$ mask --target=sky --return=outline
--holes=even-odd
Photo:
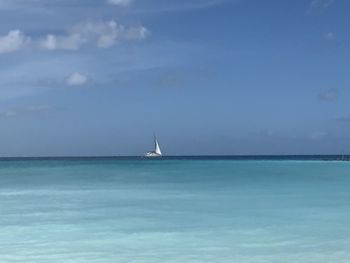
[[[350,49],[349,14],[350,2],[344,0],[132,0],[0,0],[0,156],[75,156],[140,155],[153,148],[153,132],[157,135],[165,155],[245,155],[268,154],[350,154]]]

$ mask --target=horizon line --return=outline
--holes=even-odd
[[[215,154],[211,155],[206,154],[202,155],[165,155],[158,159],[167,158],[175,158],[182,157],[186,158],[197,157],[204,157],[202,158],[209,157],[248,157],[246,158],[253,157],[327,157],[346,156],[350,156],[350,154],[233,154],[229,155],[225,154],[223,155]],[[61,155],[54,156],[50,155],[47,156],[41,155],[37,156],[0,156],[0,159],[32,159],[36,158],[38,159],[43,158],[41,159],[48,158],[78,158],[144,158],[144,155],[69,155],[65,156]]]

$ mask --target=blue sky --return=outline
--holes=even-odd
[[[350,61],[349,2],[344,0],[268,0],[185,0],[0,0],[0,156],[140,155],[152,147],[152,133],[157,133],[165,154],[315,154],[350,153],[349,65]]]

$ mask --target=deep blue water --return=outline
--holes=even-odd
[[[167,158],[160,160],[146,160],[139,158],[94,158],[0,159],[0,262],[153,262],[214,262],[271,263],[287,262],[350,262],[350,162],[332,161],[341,158],[332,156],[295,157],[259,157]]]

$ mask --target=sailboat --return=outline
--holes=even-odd
[[[147,152],[144,156],[147,157],[161,157],[162,155],[162,153],[158,142],[156,138],[156,136],[154,136],[154,144],[155,146],[154,151]]]

